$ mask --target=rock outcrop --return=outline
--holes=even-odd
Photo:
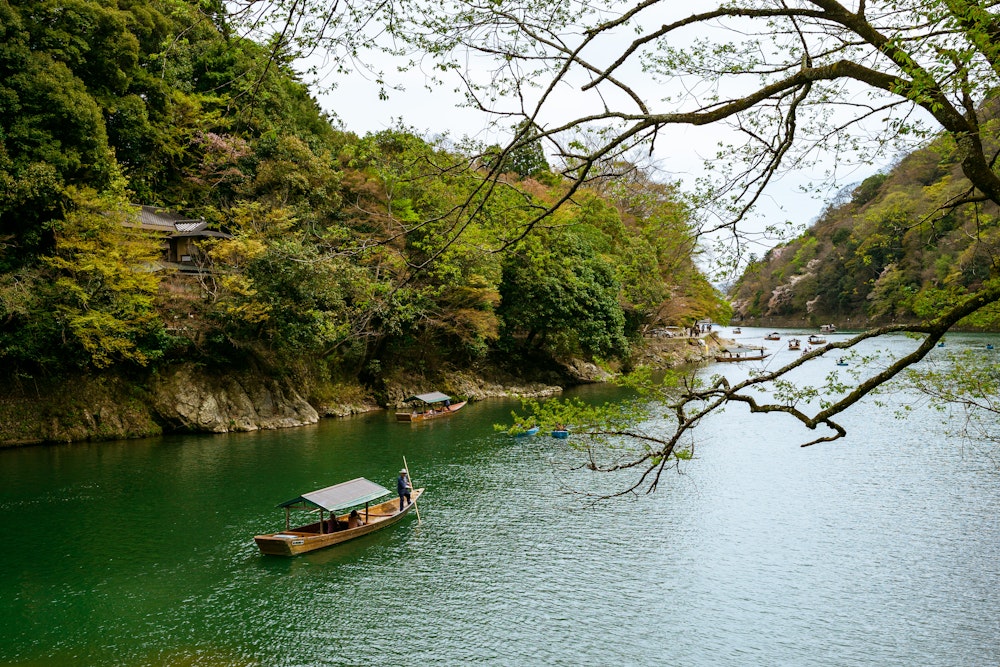
[[[322,417],[341,416],[381,409],[367,388],[354,381],[305,387],[288,379],[276,378],[258,369],[208,369],[198,364],[182,364],[144,376],[130,377],[112,374],[43,379],[17,377],[0,387],[0,447],[39,443],[137,438],[178,431],[219,433],[292,427],[315,423]],[[497,363],[476,368],[440,370],[433,374],[399,375],[385,381],[378,401],[393,408],[403,404],[407,397],[436,389],[461,399],[476,400],[498,397],[542,398],[560,393],[565,386],[610,380],[612,373],[596,364],[572,359],[545,369],[535,367],[530,380]],[[661,368],[708,359],[720,342],[711,337],[647,340],[634,361]]]
[[[292,388],[275,379],[247,372],[230,374],[222,376],[200,373],[193,366],[183,366],[171,373],[158,375],[152,387],[152,408],[167,429],[218,433],[292,427],[318,422],[319,414],[307,401]]]
[[[122,439],[158,435],[164,432],[184,431],[217,433],[293,427],[317,422],[320,414],[287,382],[249,371],[212,372],[195,365],[182,365],[167,373],[154,374],[140,380],[113,375],[23,380],[0,390],[0,446],[91,440]]]

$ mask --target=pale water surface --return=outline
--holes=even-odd
[[[804,449],[796,445],[814,436],[784,418],[751,418],[737,405],[704,426],[695,458],[651,496],[592,506],[565,489],[604,489],[623,481],[565,467],[579,457],[565,442],[542,436],[515,440],[492,431],[518,403],[497,401],[472,404],[450,420],[410,426],[380,413],[293,430],[221,436],[175,436],[139,441],[42,447],[0,452],[0,516],[6,537],[0,557],[0,663],[20,665],[681,665],[875,665],[1000,666],[1000,477],[989,448],[946,438],[939,414],[921,408],[905,423],[869,401],[845,416],[849,439]],[[343,546],[291,559],[260,556],[251,535],[282,528],[284,515],[273,506],[299,493],[360,475],[390,486],[405,454],[418,486],[427,486],[419,517]],[[591,401],[621,396],[608,386],[578,392]],[[948,345],[982,346],[987,337],[952,336]],[[719,364],[705,372],[746,372]],[[744,329],[746,343],[766,332]]]

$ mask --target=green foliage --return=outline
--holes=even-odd
[[[607,356],[626,353],[628,346],[625,334],[625,315],[618,301],[619,285],[612,266],[598,256],[590,245],[579,238],[553,230],[548,234],[527,240],[504,262],[500,312],[503,323],[504,335],[509,339],[523,339],[527,344],[557,355],[581,354],[599,356]]]
[[[800,242],[794,256],[791,261],[792,270],[796,272],[801,272],[811,260],[815,258],[818,252],[818,239],[813,236],[806,236]]]
[[[489,147],[485,152],[483,158],[484,166],[490,169],[495,168],[504,173],[513,173],[522,178],[538,178],[545,181],[551,185],[555,184],[551,179],[550,167],[547,161],[542,144],[539,138],[540,130],[537,125],[524,121],[514,128],[515,142],[505,155],[502,148],[496,145]]]
[[[522,177],[535,177],[549,171],[549,166],[541,142],[538,138],[540,129],[535,125],[524,121],[515,128],[515,132],[520,138],[519,143],[513,148],[508,156],[505,170],[512,171]]]
[[[101,194],[71,188],[68,192],[71,208],[56,231],[53,253],[42,258],[46,270],[42,274],[49,282],[42,290],[41,302],[50,311],[45,314],[31,313],[51,335],[58,332],[70,361],[81,367],[94,366],[99,368],[126,361],[145,367],[164,353],[165,338],[162,324],[154,306],[159,280],[152,267],[159,256],[158,243],[148,235],[122,224],[135,214],[123,200],[121,191]],[[58,346],[58,339],[50,338],[39,343]]]
[[[294,54],[284,39],[261,44],[234,36],[221,5],[185,2],[0,2],[0,360],[45,369],[150,366],[180,353],[206,360],[255,358],[282,370],[322,358],[326,371],[349,376],[445,358],[469,364],[496,350],[601,358],[624,357],[642,328],[652,323],[683,323],[725,308],[694,262],[690,212],[674,186],[657,183],[643,175],[582,190],[554,217],[552,227],[521,234],[531,219],[565,193],[565,183],[548,169],[538,127],[524,122],[515,129],[521,139],[505,157],[504,171],[524,177],[522,182],[484,185],[480,148],[444,149],[402,126],[361,138],[335,131],[292,69]],[[203,217],[219,235],[198,241],[206,261],[197,274],[165,274],[160,246],[167,244],[137,231],[135,203],[164,205],[188,217]]]
[[[978,288],[996,272],[995,249],[1000,242],[994,206],[968,205],[957,207],[949,205],[962,194],[952,143],[943,137],[900,161],[892,171],[870,177],[854,189],[850,201],[829,209],[811,229],[744,273],[734,290],[742,316],[785,315],[824,321],[906,322],[932,319],[955,303],[954,298]],[[985,326],[996,318],[986,315],[964,320],[962,326]]]
[[[853,191],[851,201],[854,206],[859,207],[863,206],[875,198],[882,186],[888,178],[888,174],[884,173],[880,173],[867,178]]]

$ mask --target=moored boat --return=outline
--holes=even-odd
[[[466,401],[451,404],[452,397],[440,392],[430,392],[430,393],[413,396],[405,400],[417,404],[411,411],[401,411],[395,413],[396,420],[400,422],[412,422],[450,416],[466,405]]]
[[[370,533],[396,523],[411,511],[424,489],[414,489],[411,494],[411,502],[400,511],[398,497],[373,505],[369,503],[392,494],[389,490],[369,480],[360,477],[349,481],[307,493],[278,505],[286,510],[285,530],[276,533],[257,535],[254,539],[261,552],[269,555],[292,556],[335,545]],[[319,521],[291,528],[291,509],[305,510],[312,513],[319,512]],[[351,512],[336,514],[350,508],[356,508]]]
[[[836,333],[837,329],[835,325],[831,324],[824,324],[826,325],[821,325],[820,330],[821,333]]]
[[[732,362],[762,360],[768,356],[763,348],[749,347],[731,347],[722,349],[720,354],[715,356],[716,361],[721,362]]]

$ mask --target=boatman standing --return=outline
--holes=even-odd
[[[408,476],[407,470],[405,468],[400,470],[397,480],[397,490],[400,500],[400,511],[401,513],[405,506],[411,503],[411,492],[412,488]]]

